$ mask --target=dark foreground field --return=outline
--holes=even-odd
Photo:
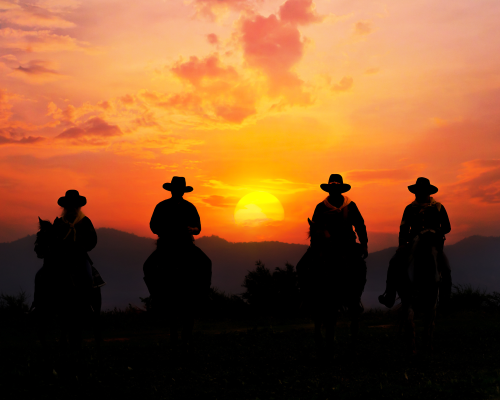
[[[144,313],[120,313],[105,315],[105,342],[101,353],[96,353],[92,339],[86,339],[83,353],[77,365],[72,365],[55,349],[45,356],[27,321],[1,325],[0,330],[1,367],[0,374],[0,394],[3,399],[32,398],[68,399],[72,398],[147,399],[165,398],[270,399],[274,398],[299,399],[381,398],[394,399],[468,399],[499,398],[500,376],[500,344],[497,338],[500,326],[497,313],[464,312],[437,320],[434,355],[405,356],[403,343],[398,338],[395,318],[392,314],[372,312],[364,314],[358,349],[350,348],[349,331],[345,321],[338,327],[334,356],[323,360],[316,356],[312,338],[312,325],[306,320],[255,322],[199,322],[196,327],[195,342],[191,353],[186,359],[175,359],[169,347],[167,329],[156,324]]]

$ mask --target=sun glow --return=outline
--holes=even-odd
[[[284,217],[284,210],[282,205],[276,197],[266,192],[258,191],[246,195],[237,203],[234,214],[235,223],[239,225],[250,226],[257,226],[272,222],[283,221]]]

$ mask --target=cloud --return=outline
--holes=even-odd
[[[238,78],[238,74],[234,68],[230,66],[226,67],[221,64],[218,56],[215,54],[202,59],[192,55],[187,62],[178,61],[171,69],[174,74],[180,78],[188,81],[195,86],[200,86],[203,82],[203,80],[225,79],[233,80]]]
[[[287,0],[281,7],[280,5],[279,14],[281,21],[288,22],[298,25],[307,25],[313,23],[318,23],[323,21],[325,17],[318,14],[315,9],[315,6],[312,0]]]
[[[71,22],[66,20],[57,14],[47,9],[31,4],[20,4],[14,1],[0,0],[0,20],[5,24],[29,27],[56,28],[70,28],[76,26]]]
[[[462,171],[458,182],[447,187],[447,197],[476,199],[483,203],[492,204],[496,204],[500,203],[500,159],[477,159],[466,162],[462,164]]]
[[[214,44],[215,45],[219,44],[219,40],[217,35],[213,33],[207,35],[207,39],[210,44]]]
[[[197,151],[192,148],[206,143],[204,141],[195,139],[186,139],[182,137],[172,135],[156,134],[143,135],[139,138],[131,138],[127,140],[114,141],[108,148],[116,154],[122,154],[131,155],[138,158],[154,159],[161,154],[168,155],[178,153],[192,153]],[[165,167],[168,168],[177,168],[176,164]],[[155,164],[157,169],[162,169],[159,164]]]
[[[418,164],[413,164],[401,168],[395,169],[358,170],[352,170],[345,173],[347,179],[355,184],[362,183],[362,184],[371,183],[385,183],[406,182],[413,183],[425,166]]]
[[[236,211],[234,217],[238,224],[245,226],[258,226],[263,223],[272,222],[272,219],[268,218],[266,214],[262,210],[261,208],[254,204],[247,204],[242,208]]]
[[[241,186],[236,186],[228,184],[225,183],[217,180],[216,180],[211,179],[201,184],[202,186],[214,189],[218,189],[227,191],[228,190],[234,191],[248,190],[252,190],[247,187]]]
[[[240,199],[237,197],[231,196],[227,197],[216,195],[211,195],[203,199],[203,203],[204,202],[210,205],[210,206],[223,208],[224,207],[234,207]]]
[[[140,165],[144,165],[148,166],[153,169],[165,170],[169,170],[173,172],[177,170],[179,166],[179,165],[176,164],[170,165],[163,164],[159,162],[144,162],[140,161],[142,162],[135,162],[135,164]]]
[[[90,51],[89,44],[78,40],[67,35],[59,35],[52,33],[48,30],[27,31],[18,29],[8,28],[0,29],[0,47],[21,50],[27,52],[48,52],[71,51]]]
[[[16,144],[19,145],[26,145],[38,143],[45,140],[45,138],[40,136],[36,137],[33,136],[23,137],[20,139],[16,139],[0,135],[0,145]]]
[[[37,5],[46,9],[53,12],[64,12],[78,8],[81,4],[81,1],[75,0],[38,0]]]
[[[104,145],[109,143],[106,139],[124,135],[118,126],[110,124],[98,117],[94,117],[83,123],[65,130],[55,138],[59,140],[67,140],[74,144]]]
[[[205,18],[212,21],[216,20],[229,11],[236,11],[249,10],[253,8],[253,3],[249,0],[195,0],[192,2],[196,8],[196,12],[199,17]]]
[[[242,19],[240,31],[245,60],[250,66],[258,68],[262,70],[271,76],[276,77],[281,73],[285,73],[293,66],[300,61],[303,55],[304,43],[301,41],[300,34],[296,26],[285,23],[279,19],[273,13],[269,17],[265,17],[258,15],[248,18]]]
[[[332,85],[331,89],[336,92],[345,91],[346,91],[352,88],[353,84],[353,78],[348,76],[341,78],[341,80],[337,83]]]
[[[213,54],[201,59],[195,56],[190,57],[188,61],[178,61],[171,68],[172,73],[183,81],[191,85],[195,90],[168,96],[161,96],[144,93],[144,97],[165,108],[174,108],[178,110],[198,115],[208,120],[239,124],[252,115],[256,114],[256,103],[258,95],[257,87],[241,76],[234,67],[224,65],[217,54]]]
[[[134,104],[134,97],[128,94],[124,95],[125,96],[120,97],[120,101],[124,104],[126,105],[130,105]]]
[[[49,68],[49,63],[45,61],[41,60],[32,60],[24,66],[21,65],[13,70],[9,75],[26,81],[32,83],[39,84],[65,78],[65,76],[61,74],[57,71],[53,69]]]
[[[293,194],[302,192],[310,190],[316,190],[318,186],[316,184],[312,184],[300,182],[294,182],[286,179],[278,178],[272,179],[266,179],[259,181],[264,184],[261,188],[267,190],[271,190],[274,192],[284,194]]]
[[[67,105],[65,109],[61,109],[53,102],[48,103],[48,109],[47,116],[51,116],[55,119],[59,121],[71,122],[75,120],[77,116],[77,109],[71,104]]]
[[[369,21],[359,21],[354,24],[354,35],[363,36],[368,35],[373,32],[372,23]]]
[[[380,68],[376,67],[371,67],[373,68],[369,68],[363,72],[367,75],[371,75],[376,74],[380,71]]]
[[[17,61],[17,57],[16,56],[11,54],[8,54],[1,57],[2,58],[8,61],[13,61],[13,62]]]
[[[304,42],[296,25],[279,19],[276,15],[272,14],[267,17],[256,15],[241,18],[239,26],[239,40],[242,46],[244,58],[249,67],[256,69],[265,74],[269,86],[268,94],[272,97],[283,96],[287,104],[307,105],[312,103],[311,95],[304,91],[304,83],[292,69],[302,58],[304,51]]]
[[[11,117],[12,113],[11,108],[12,110],[12,106],[10,103],[10,99],[14,96],[12,95],[6,91],[0,88],[0,123],[4,123]]]

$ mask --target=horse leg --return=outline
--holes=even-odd
[[[192,334],[194,326],[194,317],[190,316],[184,318],[182,326],[181,339],[181,350],[184,354],[188,351],[190,343],[192,338]]]
[[[433,352],[433,337],[435,325],[436,309],[435,305],[434,308],[433,306],[425,315],[425,328],[424,337],[426,349],[431,355]]]
[[[100,286],[99,288],[93,289],[91,302],[93,311],[92,314],[92,320],[93,324],[95,341],[96,349],[100,350],[103,339],[102,338],[102,333],[100,316],[102,304],[102,299]]]
[[[48,324],[46,320],[47,316],[45,312],[42,313],[40,309],[38,309],[33,316],[34,327],[35,329],[36,335],[43,349],[47,349],[47,344],[46,333]]]
[[[353,345],[357,345],[358,341],[359,327],[359,315],[355,314],[356,315],[352,315],[351,323],[350,327],[351,339]]]
[[[314,319],[314,336],[316,351],[318,355],[322,353],[323,351],[323,337],[321,331],[322,322],[321,318],[317,315]]]
[[[170,341],[173,352],[176,353],[178,348],[179,337],[178,330],[178,321],[176,317],[172,316],[170,319],[169,327],[170,329]]]
[[[408,349],[411,355],[412,354],[416,354],[416,342],[415,338],[416,336],[414,318],[414,313],[413,309],[409,306],[407,313],[407,323]]]
[[[337,321],[337,313],[334,313],[334,314],[330,316],[330,315],[325,319],[326,337],[326,350],[328,353],[332,353],[334,349],[335,333],[335,329]]]

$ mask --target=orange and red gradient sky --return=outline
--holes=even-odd
[[[500,15],[499,0],[408,1],[392,0],[140,0],[0,0],[0,241],[10,241],[37,231],[37,216],[52,220],[60,211],[55,201],[69,189],[76,189],[89,200],[84,210],[97,227],[111,227],[150,237],[148,223],[155,204],[168,196],[161,186],[174,175],[185,176],[195,190],[184,197],[196,205],[202,218],[202,235],[216,234],[231,241],[270,240],[306,243],[307,218],[326,195],[319,187],[331,173],[341,173],[353,189],[347,194],[359,205],[369,232],[397,232],[404,207],[413,199],[406,187],[423,175],[440,188],[436,198],[446,206],[453,226],[449,243],[473,234],[500,235]],[[261,190],[278,197],[285,211],[284,221],[252,227],[234,224],[234,206],[246,194]]]

